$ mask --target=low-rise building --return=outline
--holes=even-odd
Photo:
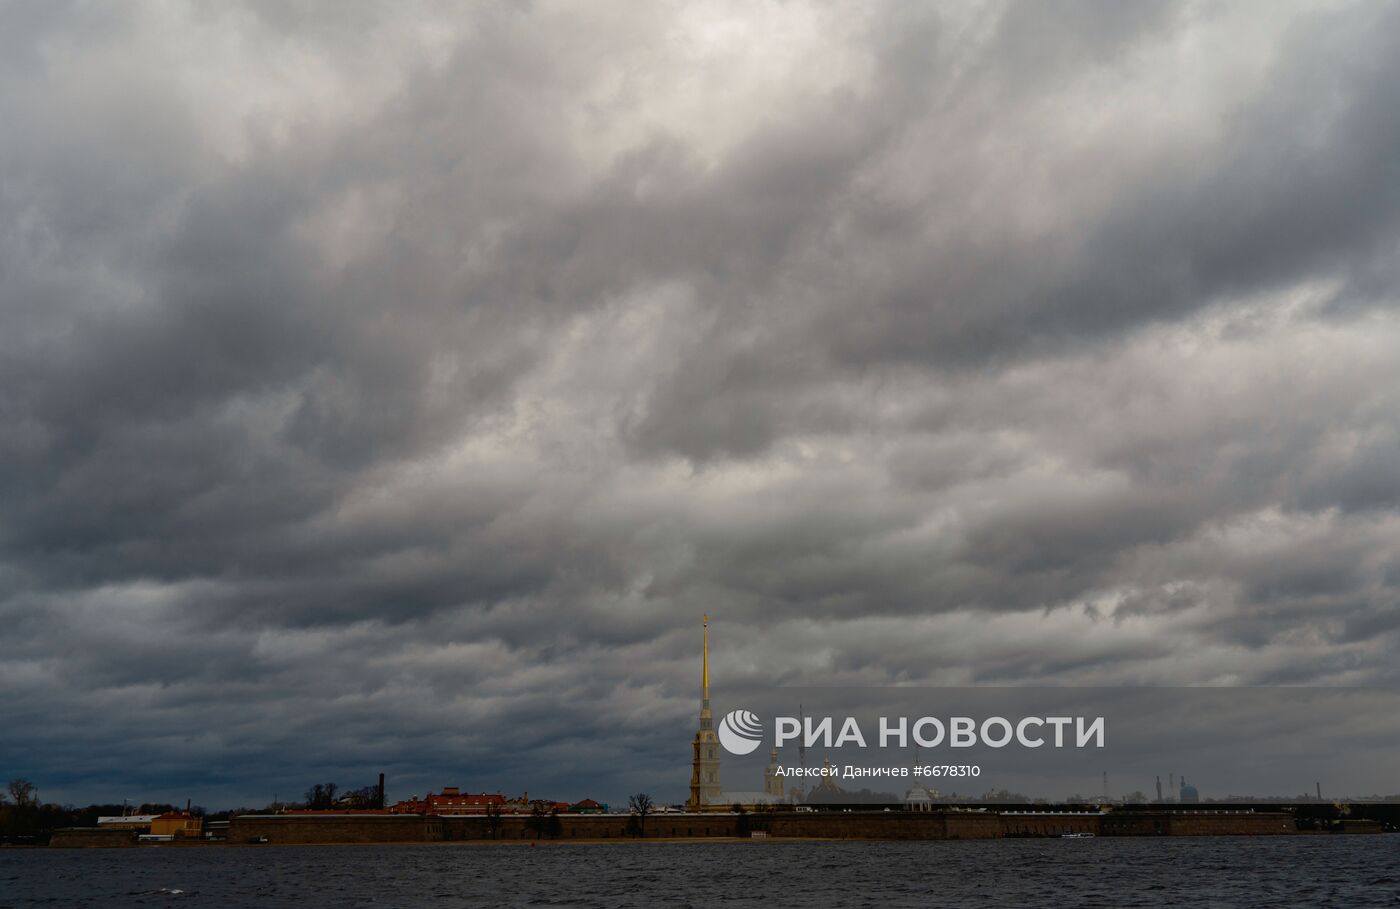
[[[150,823],[149,834],[156,836],[169,836],[175,838],[197,838],[201,836],[202,830],[202,819],[185,812],[167,812],[153,818]]]
[[[606,814],[608,810],[608,806],[591,799],[585,799],[569,806],[567,812],[573,814]]]
[[[138,833],[150,833],[152,824],[157,815],[123,815],[121,816],[102,816],[97,819],[97,827],[101,829],[134,831]]]
[[[485,815],[494,807],[502,813],[511,813],[515,805],[499,793],[464,793],[457,787],[444,787],[440,793],[429,792],[426,796],[420,799],[415,796],[398,802],[388,810],[395,814],[412,814],[446,816],[461,815]]]
[[[499,793],[463,793],[456,787],[446,787],[438,794],[429,793],[426,799],[428,809],[424,813],[437,815],[486,814],[491,806],[502,807],[506,801],[505,797]]]

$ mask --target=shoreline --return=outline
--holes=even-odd
[[[292,843],[236,843],[217,841],[181,843],[144,843],[125,846],[67,846],[35,845],[7,846],[3,848],[57,850],[64,851],[98,849],[171,849],[175,850],[213,848],[251,849],[388,847],[475,848],[483,847],[530,848],[581,846],[650,846],[712,844],[747,844],[757,846],[769,844],[896,843],[924,842],[933,843],[1041,842],[1064,840],[1104,839],[1161,840],[1172,841],[1208,839],[1288,840],[1294,837],[1223,833],[1186,837],[1096,837],[1050,836],[1026,837],[897,839],[886,837],[661,837],[632,838],[602,837],[534,840],[505,839],[499,840],[470,839],[443,841],[391,841]],[[1329,834],[1325,831],[1299,831],[1309,839],[1353,838],[1345,834]]]

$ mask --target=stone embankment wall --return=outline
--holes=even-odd
[[[431,842],[442,840],[442,818],[413,815],[339,815],[255,815],[234,817],[230,823],[227,842],[231,844],[261,843],[290,844]]]
[[[1112,836],[1189,836],[1212,835],[1268,835],[1293,834],[1297,832],[1293,816],[1285,813],[1187,811],[1183,812],[1134,812],[1112,813],[1103,816],[1101,834]]]
[[[729,814],[708,813],[704,814],[652,814],[645,820],[644,828],[645,838],[691,838],[734,837],[740,834],[741,824],[737,816]],[[488,819],[481,816],[443,817],[443,838],[447,840],[509,840],[534,839],[537,833],[532,829],[526,816],[506,815],[499,818],[494,836]],[[581,839],[613,839],[634,837],[627,815],[560,815],[560,840]]]
[[[651,815],[645,822],[645,838],[718,838],[746,836],[755,832],[773,837],[843,839],[986,839],[1008,837],[1057,837],[1065,835],[1130,836],[1275,835],[1296,833],[1293,817],[1285,813],[1200,811],[1122,812],[1103,814],[958,811],[938,812],[870,812],[820,811],[738,815],[721,813]],[[493,822],[484,816],[334,815],[263,815],[235,817],[230,823],[227,841],[231,844],[267,843],[278,844],[377,843],[491,840],[517,841],[537,838],[527,816],[506,815]],[[559,840],[606,839],[635,839],[635,829],[627,815],[559,815]],[[56,832],[54,846],[134,845],[134,837],[125,832],[78,829]]]
[[[1045,813],[1009,813],[998,816],[1002,836],[1013,838],[1024,837],[1057,837],[1067,835],[1083,834],[1102,835],[1102,814]]]

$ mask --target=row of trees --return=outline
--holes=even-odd
[[[312,809],[351,808],[359,809],[380,808],[378,786],[372,785],[342,792],[338,784],[331,782],[314,784],[304,794],[304,807]]]

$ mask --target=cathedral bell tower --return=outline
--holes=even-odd
[[[781,768],[779,764],[779,758],[777,749],[773,749],[770,754],[770,763],[765,770],[765,782],[764,791],[766,796],[775,801],[783,801],[785,797],[784,778],[780,774]]]
[[[688,809],[696,810],[708,805],[721,803],[723,799],[720,778],[720,745],[715,731],[710,702],[708,676],[708,614],[703,621],[702,670],[702,704],[699,719],[699,725],[693,741],[693,760]]]

